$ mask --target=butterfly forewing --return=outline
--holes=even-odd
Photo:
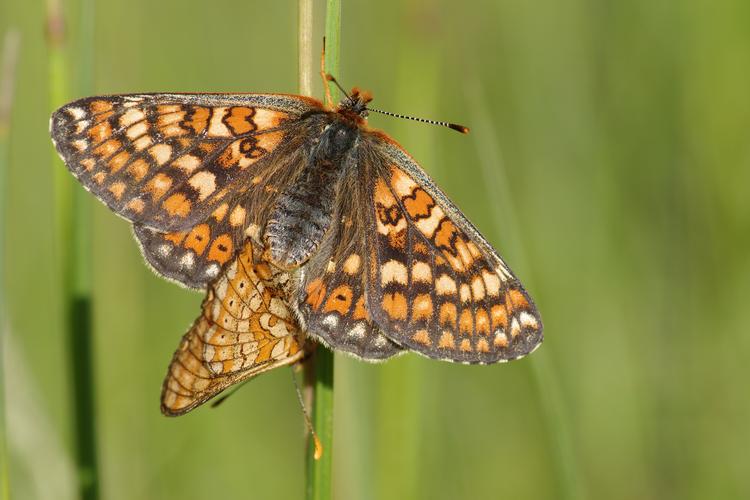
[[[243,250],[210,287],[203,303],[201,315],[184,337],[172,360],[162,390],[162,411],[167,415],[180,415],[210,399],[231,385],[276,367],[294,363],[303,357],[303,337],[287,305],[286,284],[288,276],[259,261],[259,247],[248,240]]]
[[[346,341],[369,324],[389,338],[395,348],[412,350],[433,358],[469,363],[490,363],[520,358],[532,351],[542,340],[541,320],[531,300],[511,271],[493,249],[411,158],[383,134],[364,132],[362,140],[355,152],[358,183],[339,195],[337,203],[336,225],[323,247],[330,250],[316,255],[305,268],[299,307],[310,331],[337,349],[350,350]]]
[[[508,267],[476,229],[434,184],[419,166],[397,145],[377,135],[372,146],[377,151],[372,166],[362,169],[373,173],[370,210],[374,239],[368,255],[369,264],[367,286],[368,307],[375,321],[392,340],[430,357],[469,363],[490,363],[520,358],[535,349],[542,340],[541,319],[531,299]]]
[[[317,101],[299,96],[273,95],[142,94],[86,98],[71,103],[54,112],[51,121],[51,132],[58,151],[70,170],[83,185],[115,212],[136,224],[136,232],[147,260],[161,275],[186,285],[200,288],[217,275],[218,268],[229,260],[243,241],[253,215],[265,213],[264,207],[287,179],[293,179],[303,163],[293,160],[305,138],[303,114],[322,109]],[[148,228],[166,236],[159,236],[138,228]],[[179,234],[187,238],[174,244]],[[179,247],[176,252],[168,251],[171,246]]]

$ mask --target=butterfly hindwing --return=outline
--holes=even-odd
[[[185,231],[163,233],[140,224],[133,224],[134,233],[145,259],[156,273],[191,288],[202,289],[207,283],[217,277],[221,269],[235,254],[246,238],[257,238],[259,233],[258,225],[249,220],[248,213],[244,205],[246,197],[234,200],[232,205],[224,203],[210,215],[207,220]]]
[[[304,275],[308,277],[315,276],[319,277],[303,280],[304,291],[300,297],[299,309],[304,320],[307,332],[331,348],[368,361],[382,361],[402,352],[402,348],[383,334],[371,318],[366,307],[365,289],[361,273],[364,260],[359,252],[351,252],[345,255],[324,256],[319,262],[325,262],[325,269],[316,273],[317,255],[305,268]]]
[[[236,259],[226,267],[220,277],[211,284],[202,306],[202,313],[184,337],[172,360],[162,390],[162,413],[172,416],[183,414],[213,397],[231,385],[276,367],[294,363],[303,357],[303,338],[287,305],[288,298],[286,294],[288,274],[279,272],[259,260],[259,247],[248,240]]]
[[[364,164],[360,167],[369,179],[371,190],[368,198],[371,241],[369,245],[366,294],[369,313],[386,335],[399,344],[430,357],[468,363],[490,363],[515,359],[530,353],[542,341],[542,323],[533,302],[509,268],[475,228],[433,183],[417,164],[396,144],[373,134],[371,144],[363,148],[375,151],[362,156]]]
[[[308,332],[332,348],[369,361],[381,361],[404,351],[401,346],[389,339],[373,321],[368,311],[365,282],[367,275],[367,235],[361,222],[366,216],[366,207],[359,202],[366,190],[362,183],[345,184],[341,189],[347,196],[337,196],[335,211],[332,218],[333,224],[319,250],[301,270],[301,282],[298,300],[298,308]]]

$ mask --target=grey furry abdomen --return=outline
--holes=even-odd
[[[357,129],[338,122],[329,126],[316,144],[311,145],[307,164],[298,177],[285,191],[280,194],[270,214],[265,232],[266,241],[272,261],[280,267],[288,269],[295,268],[305,263],[319,246],[330,227],[334,210],[334,204],[342,177],[346,171],[347,160],[358,133]]]

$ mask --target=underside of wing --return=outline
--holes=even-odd
[[[287,305],[286,291],[288,276],[259,261],[259,248],[248,240],[239,256],[227,266],[221,276],[211,284],[202,307],[202,314],[183,338],[180,346],[175,353],[163,385],[161,408],[165,415],[174,416],[183,414],[215,396],[229,386],[276,367],[291,364],[301,359],[304,354],[303,345],[304,339]]]
[[[533,350],[542,342],[542,323],[537,309],[519,281],[496,252],[410,157],[397,146],[376,136],[362,161],[368,177],[374,179],[368,198],[371,208],[368,218],[374,240],[367,253],[367,309],[384,334],[401,345],[432,358],[468,363],[493,363],[521,358]]]

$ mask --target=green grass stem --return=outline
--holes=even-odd
[[[20,46],[20,35],[18,31],[12,29],[5,33],[2,50],[2,59],[0,63],[0,499],[5,500],[10,498],[9,461],[6,426],[5,369],[4,357],[5,353],[6,334],[9,330],[10,323],[6,314],[7,310],[5,292],[6,288],[5,267],[5,247],[6,237],[5,214],[7,195],[7,178],[10,164],[9,153],[11,114],[14,94],[14,87],[17,63]]]
[[[309,444],[306,493],[308,500],[323,500],[332,498],[333,430],[333,401],[334,361],[333,352],[319,344],[313,358],[308,366],[312,372],[313,396],[312,421],[324,453],[317,460],[313,458],[314,449],[313,442]],[[341,14],[341,0],[328,0],[326,12],[325,35],[325,66],[326,72],[339,76]],[[332,96],[336,96],[336,89],[332,89]]]
[[[54,153],[52,162],[56,196],[56,238],[59,258],[64,335],[67,339],[74,417],[73,437],[77,471],[78,495],[85,500],[96,500],[99,496],[99,482],[97,462],[97,428],[95,415],[90,280],[90,208],[82,190],[77,189],[67,171]],[[48,0],[47,5],[47,24],[50,104],[52,111],[68,100],[72,86],[68,52],[69,44],[61,0]],[[88,47],[93,46],[93,3],[84,1],[77,5],[81,13],[79,40],[81,71],[79,78],[80,89],[90,91],[93,53]]]

